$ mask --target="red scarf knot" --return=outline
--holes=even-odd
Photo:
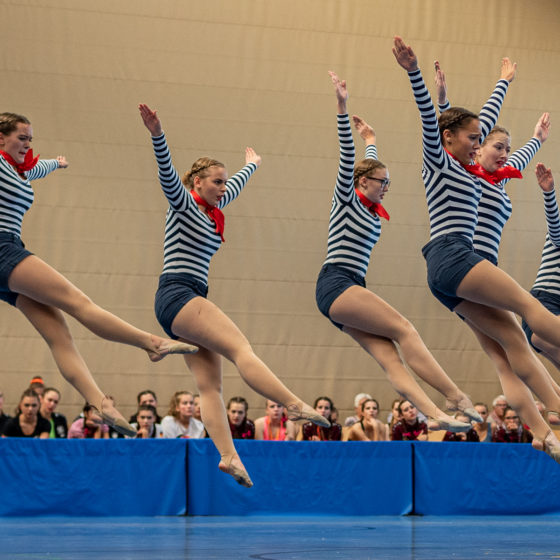
[[[478,163],[473,165],[464,165],[464,168],[470,173],[485,180],[494,186],[507,178],[521,178],[523,177],[520,171],[514,167],[508,165],[500,168],[493,172],[489,172]]]
[[[362,192],[355,188],[356,194],[363,205],[367,207],[370,211],[372,213],[386,219],[388,221],[390,220],[390,216],[383,206],[379,203],[375,203],[369,200]]]
[[[223,212],[218,208],[209,204],[203,199],[200,196],[197,192],[191,189],[190,193],[193,197],[196,203],[203,206],[207,214],[212,220],[215,224],[215,231],[220,235],[222,242],[226,242],[223,235],[225,226],[225,218]]]
[[[13,166],[20,175],[24,175],[25,172],[30,170],[34,168],[37,164],[39,160],[39,154],[34,158],[32,149],[29,149],[26,154],[23,163],[18,163],[7,153],[3,151],[0,151],[0,155],[10,164]]]

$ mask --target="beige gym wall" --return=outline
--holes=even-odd
[[[311,403],[320,393],[332,396],[344,419],[351,409],[354,394],[364,390],[376,396],[386,411],[395,394],[377,364],[317,311],[314,299],[315,280],[325,254],[328,217],[337,166],[336,102],[327,71],[332,68],[348,81],[350,113],[362,115],[376,130],[380,158],[389,165],[392,184],[385,204],[392,217],[374,251],[367,279],[369,287],[411,320],[444,368],[476,400],[489,401],[501,391],[492,367],[465,326],[430,295],[425,279],[425,266],[420,251],[428,236],[427,215],[420,173],[420,126],[407,76],[391,54],[392,37],[398,33],[415,48],[427,83],[433,91],[433,60],[438,58],[446,72],[451,102],[478,111],[498,79],[501,57],[508,56],[519,63],[518,75],[507,96],[500,122],[511,130],[514,149],[528,140],[542,111],[552,112],[553,134],[536,158],[558,170],[560,102],[560,2],[553,0],[477,0],[467,3],[449,0],[0,0],[2,110],[27,114],[34,126],[34,150],[44,158],[65,154],[71,166],[35,183],[36,202],[24,219],[23,238],[29,249],[38,254],[104,307],[140,327],[161,333],[153,312],[153,298],[161,266],[165,200],[159,188],[149,136],[137,113],[139,101],[158,109],[178,171],[186,170],[199,155],[212,155],[226,164],[231,174],[242,166],[245,145],[253,146],[264,160],[240,198],[226,210],[226,243],[211,263],[209,296],[242,328],[257,352],[292,389]],[[136,392],[149,387],[157,391],[161,414],[174,390],[196,388],[180,357],[174,356],[152,365],[142,351],[100,340],[70,319],[76,341],[100,386],[115,398],[126,416],[134,411]],[[0,315],[0,385],[6,395],[6,409],[10,414],[27,382],[37,373],[63,392],[61,411],[73,418],[83,404],[80,396],[60,377],[45,343],[17,311],[3,303]],[[504,234],[501,263],[525,288],[530,288],[539,264],[545,229],[541,197],[530,165],[523,180],[509,183],[515,212]],[[246,395],[254,418],[262,413],[263,399],[245,386],[231,364],[224,363],[224,396]],[[439,405],[444,400],[428,387]],[[355,134],[359,155],[364,150]]]

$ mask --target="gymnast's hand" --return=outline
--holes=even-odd
[[[154,138],[155,137],[160,136],[163,132],[162,128],[161,123],[157,115],[157,111],[153,111],[145,104],[139,104],[138,108],[144,124]]]
[[[550,192],[554,190],[554,179],[550,168],[546,168],[545,164],[538,163],[535,170],[537,181],[541,189],[545,192]]]
[[[257,167],[259,167],[262,161],[262,160],[261,156],[256,153],[253,148],[249,147],[248,146],[245,150],[245,159],[246,165],[250,163],[254,163]]]
[[[376,141],[376,136],[373,128],[360,117],[356,115],[353,115],[352,118],[356,129],[360,135],[367,145],[375,145]]]
[[[546,111],[540,118],[535,127],[534,134],[533,136],[539,140],[541,144],[545,142],[548,138],[550,127],[550,114]]]
[[[56,159],[58,164],[58,168],[67,168],[69,164],[65,157],[66,156],[58,155]]]
[[[512,62],[508,57],[503,57],[501,65],[501,70],[500,79],[504,79],[511,83],[514,79],[516,74],[517,64]]]
[[[434,79],[436,87],[438,99],[438,105],[444,105],[447,101],[447,91],[445,75],[440,65],[439,61],[435,60],[434,63],[435,71],[435,75]]]
[[[401,65],[408,72],[412,72],[418,70],[418,63],[416,55],[409,45],[408,47],[400,36],[394,36],[394,44],[392,51],[399,65]]]
[[[328,72],[334,87],[337,99],[339,114],[347,114],[346,105],[348,98],[348,93],[347,89],[346,80],[341,80],[335,72],[331,71]]]

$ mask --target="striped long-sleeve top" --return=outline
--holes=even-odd
[[[379,217],[368,210],[361,202],[355,193],[353,177],[355,158],[355,149],[348,114],[338,114],[337,118],[339,145],[339,166],[332,203],[329,222],[327,256],[323,264],[335,264],[346,268],[364,277],[367,271],[372,250],[381,235],[381,223]],[[369,146],[369,157],[377,157],[375,146]]]
[[[210,260],[222,244],[220,234],[215,231],[215,224],[207,214],[200,210],[194,199],[182,183],[173,165],[164,133],[157,137],[151,137],[158,167],[158,175],[162,189],[169,203],[166,217],[164,247],[164,264],[162,273],[187,273],[207,284]],[[257,168],[256,164],[250,163],[226,181],[226,192],[217,207],[222,209],[238,196],[252,174]]]
[[[34,191],[29,181],[42,178],[58,168],[58,163],[56,159],[51,159],[39,160],[35,167],[25,173],[26,177],[25,179],[20,176],[11,164],[8,163],[4,158],[0,156],[0,231],[13,233],[21,237],[22,222],[24,215],[31,206],[34,199]]]
[[[545,214],[547,225],[547,232],[541,258],[541,262],[536,279],[533,285],[533,289],[548,291],[560,297],[560,216],[557,202],[554,190],[549,192],[543,192]]]
[[[417,105],[419,109],[422,123],[423,143],[423,158],[422,175],[426,190],[430,225],[430,240],[445,234],[453,233],[462,235],[472,241],[478,217],[478,205],[482,192],[479,179],[469,174],[458,161],[445,151],[442,144],[435,109],[419,69],[408,73]],[[483,132],[491,130],[490,122],[496,119],[508,85],[507,80],[500,80],[492,95],[492,102],[488,102],[479,116]]]

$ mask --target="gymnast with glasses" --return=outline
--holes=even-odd
[[[445,396],[447,409],[464,411],[474,421],[481,421],[470,400],[447,375],[429,351],[411,323],[380,297],[366,289],[365,278],[372,250],[381,234],[381,218],[390,219],[381,203],[390,184],[389,173],[386,166],[378,160],[373,129],[358,116],[353,117],[356,128],[366,143],[367,158],[354,165],[355,151],[347,108],[348,93],[345,81],[340,79],[334,72],[330,72],[337,99],[340,160],[330,216],[327,255],[317,281],[316,296],[318,308],[337,327],[357,341],[382,367],[395,390],[405,399],[411,402],[429,418],[429,428],[464,432],[471,428],[470,423],[459,422],[437,407],[409,372],[400,356],[397,345],[409,367],[421,378]]]

